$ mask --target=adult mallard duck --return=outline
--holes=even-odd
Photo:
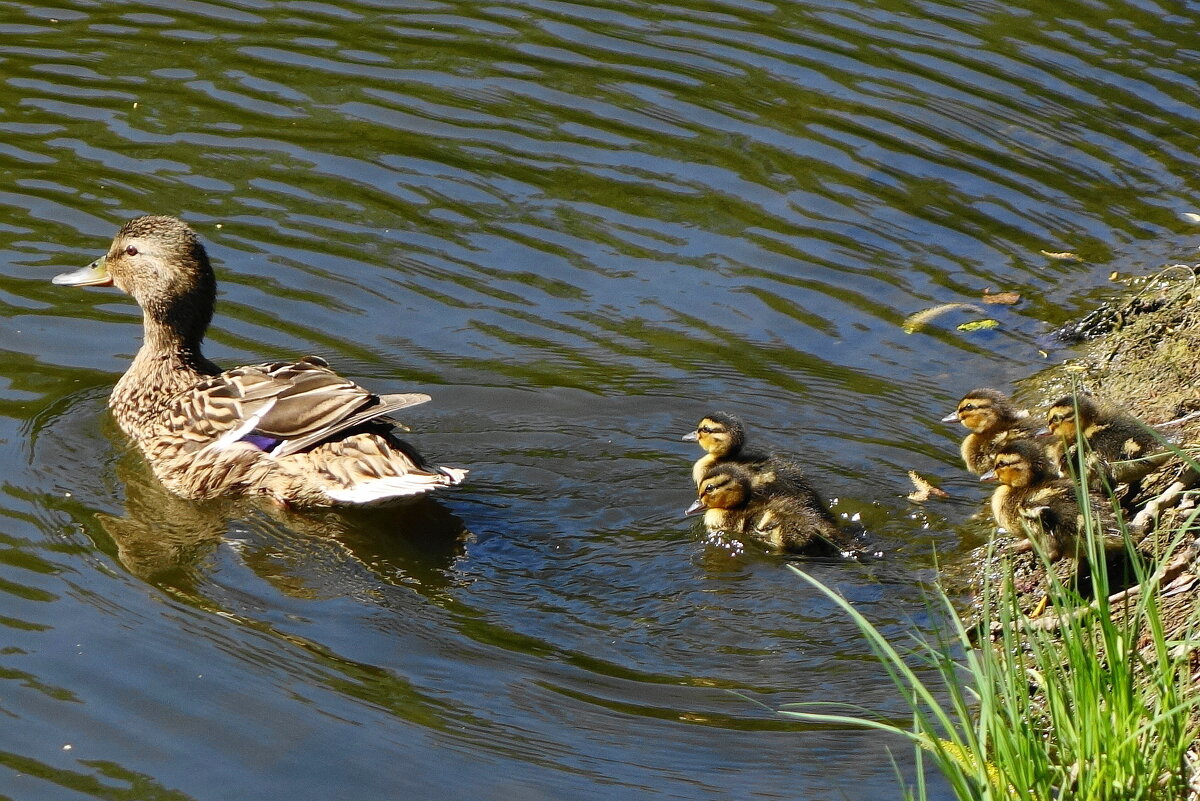
[[[997,450],[1011,440],[1034,437],[1039,426],[1026,413],[1017,409],[1005,394],[992,388],[977,388],[967,393],[959,402],[954,413],[943,418],[943,422],[959,422],[971,432],[962,440],[961,455],[967,468],[972,474],[979,475],[991,470]]]
[[[189,499],[231,495],[265,495],[284,505],[317,506],[375,504],[459,483],[468,471],[429,465],[412,446],[398,438],[388,414],[431,400],[424,393],[377,395],[336,374],[318,357],[222,370],[202,355],[201,345],[215,306],[215,277],[205,249],[189,226],[173,217],[147,216],[131,220],[120,229],[106,255],[80,270],[55,276],[54,284],[73,286],[115,286],[134,298],[142,308],[145,334],[142,346],[110,396],[109,405],[119,426],[141,450],[157,477],[172,491]]]

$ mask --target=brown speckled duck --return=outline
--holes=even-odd
[[[994,457],[998,449],[1011,440],[1034,437],[1039,426],[1025,413],[1017,409],[1005,394],[997,390],[988,388],[978,388],[969,392],[960,400],[954,413],[943,418],[943,422],[959,422],[970,431],[961,446],[961,455],[968,470],[975,475],[980,475],[992,469]]]
[[[204,248],[188,225],[173,217],[147,216],[130,220],[118,232],[107,254],[81,270],[56,276],[53,283],[72,286],[115,286],[133,297],[143,309],[144,343],[110,395],[109,405],[120,428],[138,445],[157,477],[172,491],[189,499],[231,495],[263,495],[283,504],[318,506],[377,504],[460,483],[467,470],[429,465],[412,446],[398,438],[389,413],[431,400],[424,394],[377,395],[336,374],[318,357],[222,370],[202,355],[201,343],[214,312],[215,276]]]

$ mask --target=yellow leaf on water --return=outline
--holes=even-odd
[[[922,328],[936,318],[946,313],[957,309],[970,310],[979,313],[983,313],[983,309],[973,304],[963,303],[949,303],[936,306],[911,315],[902,322],[902,330],[909,334],[914,333]]]
[[[1041,249],[1040,253],[1049,258],[1059,260],[1066,260],[1082,262],[1083,258],[1074,253],[1065,251],[1061,252],[1052,252]]]
[[[1002,292],[992,292],[989,290],[985,290],[982,296],[982,302],[990,304],[995,304],[1012,305],[1017,303],[1022,299],[1019,293],[1010,291]]]
[[[999,322],[994,319],[987,318],[978,320],[969,321],[957,326],[957,330],[964,331],[972,331],[993,329],[999,326]]]
[[[918,503],[923,503],[931,497],[940,498],[945,498],[949,497],[947,493],[939,488],[932,485],[925,478],[921,476],[914,470],[909,470],[908,475],[917,491],[908,494],[907,498],[912,501]]]

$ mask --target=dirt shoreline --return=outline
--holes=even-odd
[[[1116,402],[1150,425],[1162,424],[1200,410],[1200,265],[1173,265],[1129,284],[1128,289],[1091,314],[1057,331],[1072,355],[1017,384],[1013,400],[1040,417],[1051,402],[1077,388]],[[1170,564],[1173,576],[1162,584],[1160,607],[1168,640],[1177,640],[1200,618],[1200,546],[1200,531],[1200,519],[1191,524],[1181,546],[1179,533],[1200,504],[1199,487],[1186,496],[1183,506],[1164,510],[1159,519],[1139,540],[1140,547],[1155,559],[1151,570]],[[1003,553],[1006,539],[989,554],[986,546],[972,553],[969,588],[973,595],[982,590],[986,580],[1005,576],[1011,564],[1018,607],[1028,616],[1043,599],[1047,576],[1040,559],[1032,553],[1010,555]],[[1181,446],[1200,445],[1200,419],[1199,415],[1163,432]],[[1055,565],[1056,572],[1066,580],[1075,571],[1073,561],[1065,558]],[[1192,649],[1193,684],[1200,685],[1200,650]],[[1069,610],[1048,610],[1043,624],[1053,627],[1053,617]],[[1163,473],[1157,490],[1165,489],[1174,474]],[[1176,551],[1166,552],[1173,541]]]
[[[1072,356],[1016,384],[1013,400],[1039,417],[1051,402],[1077,388],[1117,403],[1150,425],[1158,425],[1200,410],[1200,265],[1174,265],[1147,277],[1131,281],[1127,291],[1080,320],[1063,327],[1056,333],[1072,351]],[[998,576],[1003,558],[1012,561],[1020,609],[1029,612],[1040,602],[1045,579],[1043,567],[1034,554],[987,557],[986,547],[972,556],[979,567],[971,584],[980,588],[984,575]],[[1187,506],[1190,499],[1185,496],[1185,506],[1163,510],[1158,523],[1138,543],[1160,563],[1172,538],[1166,534],[1178,531],[1195,509]],[[1163,601],[1172,631],[1181,630],[1192,618],[1200,600],[1200,580],[1189,589],[1180,591],[1181,581]],[[1163,432],[1181,445],[1200,445],[1200,415]],[[1168,486],[1174,474],[1164,471],[1156,488],[1159,492]],[[1074,569],[1067,559],[1056,566],[1063,576]],[[1183,575],[1200,575],[1200,565],[1191,565]],[[1199,527],[1188,538],[1195,541]]]

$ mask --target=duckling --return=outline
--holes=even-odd
[[[967,468],[972,474],[979,475],[991,470],[997,450],[1011,440],[1034,437],[1038,427],[1026,412],[1017,409],[1005,394],[997,390],[988,388],[977,388],[967,393],[959,402],[955,412],[943,418],[943,422],[959,422],[970,431],[961,446],[961,455]]]
[[[1014,550],[1028,550],[1036,542],[1052,562],[1078,550],[1083,521],[1074,483],[1070,480],[1058,477],[1051,467],[1045,450],[1031,440],[1016,440],[1005,445],[996,452],[994,469],[981,476],[981,480],[997,479],[1000,483],[991,500],[992,513],[997,526],[1012,534],[1024,534],[1028,539]],[[1098,497],[1089,497],[1091,513],[1100,518],[1104,537],[1103,547],[1107,550],[1123,546],[1123,539],[1113,533],[1113,524],[1106,500]]]
[[[681,437],[685,441],[696,441],[707,453],[693,464],[692,477],[698,488],[703,479],[714,466],[727,463],[738,464],[749,473],[754,493],[761,495],[785,494],[798,497],[815,513],[819,514],[831,525],[836,525],[835,519],[818,493],[809,483],[801,467],[793,461],[775,454],[748,448],[745,426],[737,416],[723,412],[713,412],[701,419],[695,430]]]
[[[1139,481],[1164,464],[1171,452],[1163,450],[1159,439],[1137,418],[1114,405],[1085,394],[1064,396],[1052,404],[1047,413],[1047,429],[1054,438],[1053,455],[1062,470],[1067,470],[1075,457],[1077,439],[1080,433],[1090,448],[1087,464],[1088,473],[1096,480],[1107,481],[1110,486],[1128,485],[1132,491]]]
[[[691,514],[704,510],[706,529],[711,533],[723,533],[746,536],[759,541],[774,550],[813,555],[832,555],[841,553],[845,538],[838,526],[827,518],[828,511],[822,506],[815,508],[802,497],[782,494],[762,495],[753,488],[753,473],[738,463],[722,463],[711,468],[701,480],[697,500],[684,514]]]
[[[726,463],[712,466],[699,481],[697,500],[683,513],[689,515],[703,511],[705,526],[709,533],[725,532],[732,534],[744,534],[752,517],[756,516],[763,510],[763,498],[755,498],[752,486],[752,473],[738,463]]]
[[[747,534],[777,552],[786,552],[817,556],[833,556],[852,553],[858,550],[848,540],[839,527],[831,522],[799,498],[783,495],[774,495],[763,500],[761,511],[751,519]]]
[[[397,425],[386,415],[431,400],[422,393],[378,395],[334,373],[323,359],[310,355],[296,361],[259,364],[224,371],[202,355],[201,344],[215,311],[216,281],[205,248],[188,225],[174,217],[146,216],[128,221],[118,232],[106,255],[84,268],[56,276],[52,283],[69,286],[114,286],[133,297],[143,309],[144,341],[130,366],[116,384],[108,402],[116,422],[142,452],[157,478],[174,493],[192,499],[239,495],[263,495],[283,505],[324,506],[384,503],[462,482],[466,470],[432,465],[397,435]]]

